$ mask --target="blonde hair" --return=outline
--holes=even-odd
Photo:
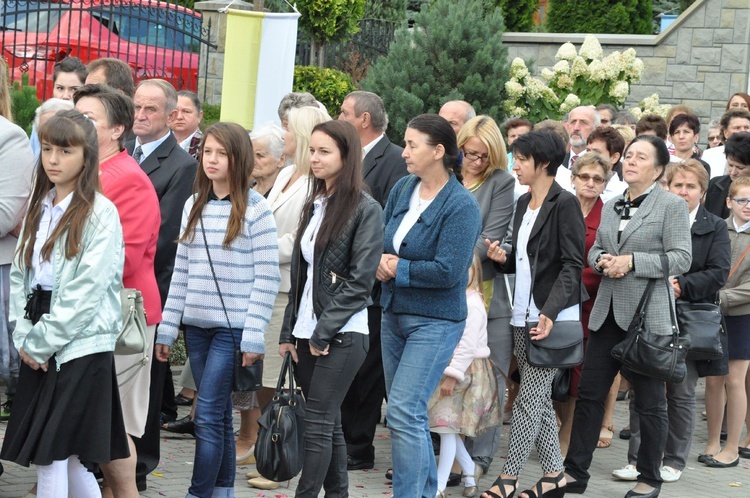
[[[310,165],[309,161],[310,155],[309,148],[310,140],[313,128],[318,124],[328,121],[332,119],[327,112],[316,107],[306,106],[307,107],[293,108],[288,111],[288,130],[294,134],[296,143],[296,148],[294,156],[294,162],[296,169],[307,176],[310,172]]]
[[[617,124],[611,126],[621,135],[625,142],[625,148],[635,139],[635,133],[631,127],[627,125]]]
[[[458,147],[463,150],[463,147],[470,138],[477,138],[487,147],[488,153],[489,164],[483,175],[483,179],[487,179],[492,172],[499,169],[507,171],[508,162],[506,146],[501,132],[495,121],[490,117],[485,115],[481,115],[473,118],[468,121],[460,128],[457,138]]]
[[[750,187],[750,177],[740,177],[731,182],[729,193],[730,197],[734,197],[742,187]]]
[[[472,264],[469,270],[469,279],[467,289],[477,291],[483,298],[483,291],[482,268],[481,261],[475,250],[473,254]]]
[[[706,192],[709,184],[709,176],[704,166],[697,159],[689,159],[682,162],[670,162],[668,166],[665,174],[668,185],[671,185],[672,181],[677,173],[693,173],[697,178],[702,192]]]

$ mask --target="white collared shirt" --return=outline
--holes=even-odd
[[[313,296],[314,262],[314,248],[320,226],[324,217],[327,198],[317,197],[313,204],[313,213],[300,240],[300,251],[302,256],[307,263],[307,279],[303,290],[297,319],[292,334],[299,339],[310,339],[317,325],[318,320],[314,313]],[[369,334],[367,308],[363,308],[362,310],[354,314],[342,328],[339,332],[355,332]]]
[[[179,143],[180,147],[187,152],[189,152],[189,150],[190,144],[194,136],[195,136],[199,129],[198,128],[184,140]],[[145,157],[145,151],[144,153],[144,159]]]
[[[363,148],[363,159],[377,144],[384,136],[384,134],[381,134],[381,135],[365,146]]]
[[[169,136],[172,132],[169,129],[166,134],[161,138],[151,142],[144,144],[140,144],[140,138],[136,137],[134,150],[140,145],[143,155],[140,161],[140,164],[165,141]]]
[[[742,233],[750,229],[750,221],[747,222],[740,226],[737,225],[736,218],[732,215],[732,220],[734,228],[737,233]]]
[[[69,194],[60,202],[55,206],[52,205],[57,191],[54,187],[42,200],[42,209],[40,221],[37,230],[33,253],[32,264],[34,268],[34,274],[31,284],[32,288],[36,288],[38,284],[43,290],[50,291],[53,289],[54,281],[54,257],[51,253],[49,260],[44,261],[41,254],[42,248],[52,233],[53,233],[72,200],[73,192]]]
[[[696,220],[697,216],[697,212],[700,206],[700,204],[698,204],[693,210],[689,212],[689,216],[690,226],[692,226]]]

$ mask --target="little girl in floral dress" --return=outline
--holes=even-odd
[[[493,364],[489,358],[490,350],[487,344],[487,316],[482,295],[481,262],[475,254],[469,273],[469,282],[466,292],[468,312],[464,332],[449,364],[446,368],[438,388],[428,402],[428,412],[430,431],[440,434],[441,441],[438,468],[438,491],[435,497],[443,497],[449,475],[454,459],[458,459],[464,478],[463,496],[470,497],[478,493],[474,477],[474,462],[465,447],[461,436],[475,437],[486,429],[500,425],[502,421],[496,376],[493,371]]]

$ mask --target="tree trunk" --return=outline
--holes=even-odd
[[[318,47],[318,51],[317,60],[318,64],[316,65],[321,69],[325,67],[326,51],[326,45],[325,43],[321,43]]]

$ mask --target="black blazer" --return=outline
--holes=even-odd
[[[392,143],[385,134],[365,157],[363,163],[363,171],[364,181],[370,189],[371,196],[384,208],[390,192],[397,181],[407,175],[406,162],[401,156],[404,149]]]
[[[554,181],[544,201],[530,234],[527,251],[533,273],[534,257],[538,246],[540,250],[535,275],[533,291],[534,300],[541,313],[554,322],[561,311],[580,302],[582,274],[584,263],[586,228],[580,204],[576,197]],[[512,247],[504,265],[497,265],[500,271],[507,273],[516,273],[515,251],[517,246],[517,237],[524,214],[528,207],[531,197],[531,193],[525,193],[518,200],[513,225]]]
[[[729,209],[726,204],[726,200],[729,194],[729,190],[731,183],[731,179],[729,175],[725,175],[711,179],[705,198],[704,206],[709,212],[723,219],[729,218]]]
[[[177,247],[176,241],[180,234],[181,219],[185,201],[191,196],[197,168],[197,161],[181,148],[171,132],[167,139],[154,150],[140,165],[151,181],[156,191],[160,203],[161,222],[154,263],[157,282],[163,308],[167,298],[173,270]],[[132,155],[136,141],[130,141],[125,144],[128,153]]]

